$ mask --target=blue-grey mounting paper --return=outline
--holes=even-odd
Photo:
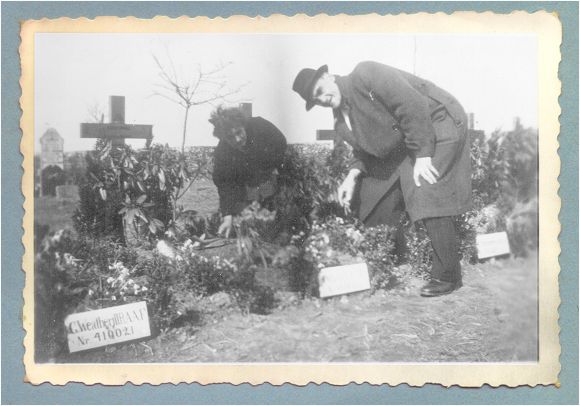
[[[318,392],[322,393],[330,397],[325,398],[327,399],[334,399],[333,403],[340,402],[339,398],[332,398],[332,396],[337,396],[336,393],[341,393],[345,394],[346,398],[342,398],[344,399],[348,398],[351,402],[359,396],[363,397],[364,396],[367,400],[364,402],[373,402],[373,400],[368,400],[367,394],[380,393],[374,390],[375,389],[379,390],[379,388],[371,388],[367,386],[355,387],[351,386],[344,388],[342,392],[337,391],[339,390],[338,388],[330,392],[328,390],[332,388],[325,387],[319,388]],[[32,399],[29,394],[34,392],[43,391],[49,395],[53,393],[56,394],[52,396],[61,396],[54,392],[55,388],[40,387],[32,389],[30,386],[25,386],[22,388],[20,388],[17,383],[9,393],[5,390],[3,398],[6,399],[28,399]],[[577,46],[574,48],[574,44],[570,45],[569,38],[567,38],[567,35],[572,35],[574,38],[574,32],[570,31],[566,32],[565,29],[564,36],[564,46],[562,50],[562,55],[567,55],[571,50],[573,54],[575,48],[577,53]],[[218,397],[221,396],[221,402],[228,402],[227,390],[220,392],[215,391],[220,389],[217,387],[213,387],[209,388],[205,388],[203,393],[215,393]],[[88,390],[92,392],[92,393],[96,393],[100,390],[105,390],[102,388],[94,387],[90,388],[90,387],[83,388],[76,385],[69,386],[68,392],[82,390]],[[527,397],[526,392],[531,390],[528,388],[522,388],[518,389],[517,393],[522,394],[521,397],[517,398],[517,403],[521,403],[523,398],[523,401],[526,401]],[[542,393],[550,393],[550,388],[545,388],[541,389],[534,389],[534,399],[541,399]],[[563,81],[565,85],[570,82],[565,81],[570,76],[566,77],[566,72],[570,73],[570,70],[566,71],[565,68],[570,65],[567,65],[567,60],[564,58],[562,65],[564,67],[563,76]],[[267,390],[269,388],[258,388],[251,390],[251,391],[251,395],[247,395],[249,396],[244,399],[252,399],[256,399],[251,397],[258,392],[265,393],[264,390]],[[270,10],[271,8],[275,9],[277,7],[281,7],[268,3],[263,3],[265,4],[258,7],[261,10]],[[574,148],[570,148],[560,152],[560,156],[564,157],[564,159],[570,155],[571,153],[574,154]],[[489,388],[483,388],[478,393],[483,395],[470,395],[468,392],[464,395],[471,396],[475,400],[477,396],[486,396],[482,393],[489,393]],[[53,3],[54,8],[50,8],[50,4],[48,5],[44,4],[43,6],[48,8],[44,8],[46,11],[47,16],[49,14],[60,7],[54,4]],[[292,388],[287,386],[281,387],[283,388],[278,389],[277,394],[281,394],[282,392],[287,393],[289,391],[293,391],[297,388]],[[140,391],[137,393],[142,393],[148,390],[152,391],[158,394],[162,392],[157,391],[155,392],[155,388],[132,388],[134,389]],[[421,394],[427,391],[432,391],[433,388],[424,388],[419,390],[411,391],[409,392],[416,394]],[[125,401],[133,402],[142,395],[131,394],[129,398],[128,396]],[[92,10],[103,10],[103,5],[98,4],[94,3],[86,6],[90,7],[97,7]],[[241,386],[243,387],[235,388],[237,393],[250,393],[250,392],[244,392],[245,389],[248,390],[251,388],[247,387]],[[368,8],[369,5],[363,3],[354,8],[359,8],[364,11],[370,11]],[[12,160],[3,159],[3,165],[5,168],[9,165],[11,165],[14,163],[14,159]],[[336,4],[331,5],[323,6],[319,4],[312,4],[311,7],[316,10],[318,6],[319,7],[336,7]],[[389,391],[395,394],[402,393],[401,390],[405,388],[399,387],[401,388],[394,388]],[[437,393],[436,399],[441,399],[438,401],[445,402],[449,402],[449,400],[444,400],[446,395],[447,394],[443,393],[439,398]],[[577,240],[577,228],[570,237],[569,241]],[[131,388],[123,388],[123,389],[119,388],[115,389],[113,388],[109,388],[108,391],[116,390],[117,391],[121,390],[123,391],[118,393],[125,393],[126,391],[125,389],[130,390]],[[305,391],[301,391],[301,393],[307,393],[306,397],[312,396],[310,394],[314,388],[306,389]],[[575,198],[573,197],[567,200],[568,204],[575,205]],[[3,182],[3,188],[5,192],[10,184],[9,182]],[[196,391],[196,388],[201,390],[202,388],[197,387],[192,385],[188,390]],[[496,396],[499,393],[509,395],[500,389],[495,391]],[[565,170],[566,166],[564,166],[562,176],[565,180],[567,176]],[[433,6],[429,6],[427,5],[423,4],[419,6],[412,6],[415,7],[424,7],[428,9]],[[563,233],[566,233],[566,224],[572,224],[568,221],[564,223]],[[80,10],[80,9],[71,6],[68,11],[76,12],[73,10]],[[183,391],[184,389],[183,387],[179,388],[174,388],[172,387],[175,392],[179,391]],[[10,198],[11,201],[18,196],[18,193],[14,193]],[[3,196],[5,211],[6,209],[6,198],[5,200],[6,193],[4,193]],[[404,397],[407,395],[402,395],[404,396],[399,398],[398,402],[405,402]],[[565,388],[563,388],[556,393],[561,396]],[[562,115],[563,121],[566,117],[566,112],[565,108]],[[503,402],[509,402],[510,398],[505,396]],[[3,96],[3,103],[5,107],[6,105],[7,99]],[[157,397],[157,402],[161,402],[164,397]],[[5,264],[11,260],[7,258],[6,261],[3,257],[3,263]],[[62,403],[67,402],[62,398],[57,402]],[[8,376],[4,370],[3,375],[3,379]],[[15,140],[10,140],[6,141],[6,137],[5,136],[2,143]],[[568,258],[568,262],[570,257],[563,256],[564,262]],[[575,353],[577,358],[577,349],[574,353],[574,349],[572,349],[572,355]],[[142,398],[144,402],[146,401],[150,401],[151,398],[147,399],[146,398]],[[574,120],[573,119],[571,123],[567,122],[573,126],[578,124],[574,124]],[[575,166],[574,162],[577,162],[577,160],[573,159],[569,162],[572,162]],[[16,362],[16,364],[19,362],[17,358],[16,360],[11,360],[11,362]],[[268,403],[274,403],[270,397]],[[566,183],[563,184],[563,189],[566,189]],[[15,301],[18,302],[18,295],[17,293]],[[7,226],[5,221],[5,227],[10,227],[10,222]],[[355,391],[353,392],[349,392],[348,393],[349,388]],[[417,398],[414,398],[413,402],[417,403]],[[241,8],[248,7],[248,4],[246,4]],[[540,391],[540,397],[537,396],[538,391]],[[380,397],[376,397],[376,401],[379,401]],[[3,293],[6,293],[5,288],[6,290],[6,283]],[[175,8],[171,8],[168,11],[168,15],[171,10]],[[565,307],[565,303],[561,309],[562,311]],[[211,14],[209,9],[207,9],[208,14]],[[20,12],[19,15],[27,14]],[[566,211],[565,209],[563,215],[566,215]],[[13,379],[13,375],[11,377],[6,379]],[[169,398],[164,399],[170,399],[172,395],[169,395]],[[17,8],[12,8],[12,10],[17,10]],[[572,110],[574,109],[573,107],[574,103],[572,103]],[[577,329],[577,319],[576,321],[576,331]],[[485,402],[490,402],[489,398]],[[174,4],[170,7],[176,7]],[[2,217],[5,219],[8,217],[4,216]],[[324,401],[319,400],[318,402],[325,402]],[[101,13],[104,14],[112,14],[110,13]],[[6,275],[4,273],[3,280]],[[85,14],[84,12],[78,15]],[[123,13],[123,10],[118,12]],[[564,18],[563,19],[564,21],[568,21]],[[18,117],[15,117],[16,122]],[[567,233],[570,233],[569,228]],[[560,277],[565,277],[565,274]],[[260,400],[265,402],[265,399]],[[63,12],[62,15],[67,14]],[[575,36],[577,39],[577,32]],[[430,397],[431,401],[434,399]],[[433,11],[432,7],[430,11]],[[502,9],[503,12],[506,9]],[[152,13],[156,15],[156,12]],[[9,119],[13,119],[10,116]],[[19,207],[17,205],[13,207]],[[568,315],[563,317],[569,317]],[[572,324],[568,324],[569,327]],[[516,401],[514,398],[512,401]],[[160,5],[157,4],[155,7]],[[3,9],[5,8],[3,4]],[[63,391],[59,393],[64,393]],[[46,403],[46,398],[44,400]],[[562,95],[565,96],[565,93]],[[565,330],[562,332],[565,333]],[[344,392],[345,389],[347,392]],[[483,399],[484,397],[479,398]],[[122,5],[119,7],[123,7]],[[416,8],[412,10],[416,10]],[[251,14],[251,10],[249,13]],[[562,124],[566,123],[566,121]],[[7,179],[5,178],[3,181]],[[574,374],[572,371],[572,375]],[[569,173],[568,178],[569,180]],[[577,370],[576,375],[577,377]],[[8,28],[5,29],[8,30]],[[574,114],[571,115],[574,116]],[[559,140],[562,141],[562,139]],[[574,194],[571,195],[574,196]],[[571,222],[574,223],[574,221]],[[574,317],[571,318],[574,319]],[[4,20],[4,15],[3,18]],[[5,348],[6,350],[6,345]],[[513,393],[515,392],[510,392]],[[165,395],[160,395],[163,396]],[[342,395],[337,395],[340,396]],[[93,401],[94,403],[94,398]]]

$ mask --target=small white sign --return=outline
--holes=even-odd
[[[370,282],[368,270],[366,263],[357,263],[352,264],[325,268],[321,269],[318,276],[319,288],[319,293],[321,298],[356,292],[370,289]]]
[[[146,302],[142,301],[125,305],[117,306],[86,312],[71,314],[65,320],[69,349],[71,353],[150,336],[150,328]]]
[[[511,253],[507,234],[506,232],[497,232],[499,233],[494,233],[478,235],[476,237],[476,241],[478,254],[478,258],[483,259]]]

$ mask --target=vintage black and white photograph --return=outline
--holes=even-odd
[[[38,364],[263,364],[322,363],[531,364],[539,362],[539,237],[540,137],[555,134],[540,134],[539,36],[519,33],[333,32],[35,32],[33,93],[34,175],[33,363]]]

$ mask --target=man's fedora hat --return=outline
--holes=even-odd
[[[295,79],[293,85],[293,90],[299,94],[306,102],[306,111],[310,110],[314,105],[315,103],[312,99],[312,94],[314,86],[316,82],[323,74],[328,72],[328,65],[324,65],[316,70],[309,68],[302,69],[298,74]]]

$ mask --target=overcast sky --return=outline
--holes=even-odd
[[[126,122],[130,124],[153,124],[154,142],[165,143],[176,147],[180,145],[184,110],[164,98],[154,95],[155,85],[160,83],[159,72],[152,55],[156,55],[167,67],[171,59],[178,75],[184,76],[198,68],[210,69],[220,63],[231,63],[223,73],[232,87],[246,84],[233,101],[252,101],[254,113],[271,121],[280,128],[290,142],[314,142],[316,129],[332,128],[332,115],[330,110],[317,107],[306,114],[303,100],[291,90],[293,79],[301,68],[328,64],[331,73],[348,74],[359,61],[374,60],[414,73],[437,84],[456,96],[468,112],[475,113],[476,127],[489,133],[497,128],[512,129],[514,117],[519,116],[525,126],[537,127],[537,45],[535,36],[513,35],[479,35],[319,34],[69,34],[40,33],[35,36],[35,134],[36,140],[49,128],[54,128],[65,138],[65,151],[92,149],[95,140],[80,138],[80,123],[91,121],[90,110],[98,105],[108,122],[108,95],[123,95],[126,99]],[[186,145],[216,145],[211,126],[207,120],[212,106],[194,107],[190,113]],[[144,141],[135,141],[134,145],[144,145]]]

